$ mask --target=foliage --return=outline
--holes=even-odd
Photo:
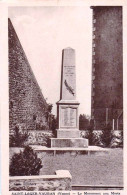
[[[104,147],[110,147],[110,146],[112,139],[112,126],[111,128],[110,124],[108,124],[104,126],[102,132],[103,130],[102,137],[101,136]]]
[[[84,114],[80,114],[79,119],[79,130],[88,130],[90,127],[90,120],[89,116]]]
[[[48,104],[48,113],[51,113],[52,111],[53,104],[52,106],[52,104]]]
[[[47,119],[48,121],[49,119],[49,117],[52,111],[52,110],[53,105],[52,104],[48,104],[47,110],[45,114],[45,115]]]
[[[123,148],[123,130],[120,130],[115,132],[114,130],[112,137],[113,137],[111,143],[111,147],[114,148],[119,148],[117,147]]]
[[[36,130],[47,130],[48,129],[46,125],[45,125],[41,122],[36,122]]]
[[[79,120],[79,129],[82,130],[87,130],[86,133],[85,138],[89,140],[89,145],[94,145],[94,140],[93,142],[94,136],[93,129],[94,129],[93,125],[93,121],[89,119],[91,118],[87,115],[83,115],[85,114],[81,115],[80,113]]]
[[[119,145],[119,147],[122,147],[123,149],[123,130],[121,130],[120,137],[121,137],[121,141]]]
[[[97,146],[101,146],[102,147],[103,146],[102,137],[102,133],[104,132],[100,131],[96,130],[98,131],[94,131],[93,136],[93,145]]]
[[[42,159],[38,158],[36,153],[34,153],[33,149],[31,147],[27,146],[26,146],[23,152],[21,150],[20,153],[16,154],[14,154],[11,160],[10,167],[10,175],[13,176],[22,176],[35,175],[39,175],[39,172],[42,167],[41,160]]]
[[[44,134],[43,137],[43,144],[40,144],[47,147],[51,147],[51,137],[48,135]]]
[[[54,132],[56,130],[57,126],[57,120],[55,116],[55,115],[52,114],[52,109],[53,105],[52,104],[48,104],[48,108],[46,113],[47,121],[48,119],[49,129],[52,130]]]
[[[89,145],[93,145],[93,130],[88,130],[90,131],[87,131],[85,138],[89,140]]]
[[[26,132],[24,133],[20,131],[18,126],[16,126],[14,132],[14,134],[10,135],[9,142],[10,147],[20,147],[24,146],[24,142],[28,139],[28,134]]]
[[[50,129],[54,132],[57,128],[57,119],[54,114],[53,116],[52,114],[51,119]]]

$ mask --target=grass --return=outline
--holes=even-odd
[[[110,149],[108,154],[103,154],[103,153],[100,155],[92,154],[88,156],[88,155],[81,154],[75,155],[68,153],[70,152],[57,154],[54,157],[52,153],[45,153],[47,152],[39,153],[38,155],[42,160],[43,167],[40,171],[40,175],[49,175],[54,174],[56,170],[61,170],[59,169],[65,170],[69,170],[72,176],[72,185],[111,185],[122,186],[123,184],[123,150],[121,148],[117,148],[113,149]],[[15,151],[17,153],[21,150],[18,148],[16,149],[10,148],[10,156],[11,158]]]
[[[43,159],[42,160],[43,167],[40,172],[40,175],[54,174],[55,171],[60,169],[65,170],[69,170],[72,176],[72,184],[75,185],[114,185],[119,186],[123,185],[123,150],[119,148],[115,148],[117,149],[110,149],[108,154],[98,155],[92,154],[88,156],[89,155],[71,155],[70,153],[56,154],[58,155],[54,156],[51,154],[42,153],[38,156]]]

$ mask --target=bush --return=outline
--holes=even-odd
[[[86,137],[89,141],[89,145],[94,145],[94,140],[93,142],[94,137],[93,126],[90,122],[90,126],[89,124],[87,131],[88,130],[86,134]]]
[[[102,138],[103,146],[106,147],[110,147],[110,146],[112,139],[112,128],[108,123],[103,129],[102,137],[100,138]]]
[[[44,134],[43,137],[43,144],[40,144],[47,147],[51,147],[51,137],[48,135]]]
[[[123,148],[123,131],[121,130],[115,130],[117,131],[113,131],[112,135],[112,139],[110,147],[115,148],[119,148],[117,147]]]
[[[39,175],[39,172],[42,167],[41,160],[42,159],[38,158],[36,153],[34,153],[33,149],[31,147],[27,146],[26,146],[23,152],[21,150],[20,153],[16,154],[14,154],[11,160],[10,167],[10,175],[13,176],[24,176],[35,175]]]
[[[86,137],[89,141],[89,145],[94,145],[93,140],[93,129],[89,129],[88,132],[87,136]]]
[[[79,130],[88,130],[90,126],[90,120],[89,122],[90,118],[89,116],[84,114],[80,114],[79,119]]]
[[[93,145],[102,147],[103,146],[102,137],[102,133],[104,133],[100,130],[97,130],[93,132]]]
[[[28,135],[29,134],[20,132],[18,127],[16,125],[14,132],[14,134],[12,135],[10,135],[9,142],[10,147],[20,147],[24,146],[24,142],[28,139]]]

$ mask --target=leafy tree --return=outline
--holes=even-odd
[[[52,111],[53,104],[52,106],[52,104],[48,104],[48,113],[51,113]]]
[[[14,132],[14,134],[9,136],[11,137],[10,138],[9,143],[10,147],[20,147],[24,146],[24,142],[28,139],[28,135],[25,131],[25,133],[21,132],[20,131],[18,126],[16,126]]]
[[[47,115],[47,117],[49,125],[49,129],[53,131],[54,132],[57,128],[57,117],[56,119],[55,115],[52,114],[52,110],[53,106],[52,104],[48,104]]]
[[[51,130],[54,132],[57,128],[57,119],[54,114],[53,116],[52,114],[51,121]]]
[[[16,154],[14,154],[11,160],[10,167],[10,175],[13,176],[22,176],[35,175],[39,175],[39,172],[42,167],[41,160],[42,159],[38,158],[36,153],[34,153],[33,149],[31,147],[27,146],[26,146],[23,152],[21,150],[20,153]]]
[[[45,114],[46,114],[47,121],[49,119],[50,113],[51,115],[53,105],[52,104],[48,104],[47,110]]]
[[[90,125],[89,118],[90,117],[84,114],[80,114],[79,119],[79,129],[82,130],[88,130],[88,129]]]

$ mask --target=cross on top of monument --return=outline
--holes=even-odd
[[[61,82],[61,88],[60,99],[63,100],[75,100],[76,98],[76,81],[75,64],[75,50],[69,47],[68,47],[64,49],[63,48],[62,63]]]

